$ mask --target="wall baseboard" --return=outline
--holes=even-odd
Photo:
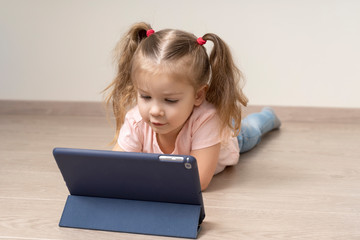
[[[54,101],[36,101],[14,100],[0,100],[0,114],[17,115],[63,115],[86,116],[106,116],[106,108],[105,103],[99,102],[76,102]],[[111,111],[111,109],[108,110]]]
[[[106,117],[106,107],[104,102],[75,102],[41,101],[6,100],[0,100],[0,115],[56,115],[83,116],[102,116]],[[333,108],[311,107],[299,107],[277,106],[273,106],[280,119],[284,122],[290,121],[293,122],[313,122],[348,123],[356,123],[360,124],[360,108]],[[250,106],[244,109],[244,116],[251,113],[260,111],[263,106]],[[112,114],[112,109],[108,108],[110,117]]]

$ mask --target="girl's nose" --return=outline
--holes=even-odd
[[[150,113],[153,116],[164,116],[164,112],[161,107],[160,105],[156,104],[155,104],[151,106]]]

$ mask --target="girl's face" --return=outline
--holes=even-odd
[[[205,86],[196,91],[189,81],[179,74],[159,73],[155,74],[144,71],[139,71],[134,75],[137,88],[137,101],[140,113],[144,121],[146,121],[156,133],[165,136],[176,137],[191,114],[193,110],[194,106],[199,106],[205,97],[206,86]]]

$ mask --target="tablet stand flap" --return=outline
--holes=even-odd
[[[157,235],[192,238],[196,238],[199,227],[199,221],[201,206],[197,205],[181,204],[158,202],[105,198],[69,195],[60,221],[59,225],[63,227],[69,227],[90,229],[114,231]]]

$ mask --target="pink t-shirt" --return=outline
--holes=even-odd
[[[220,137],[219,129],[220,123],[215,107],[211,104],[205,101],[199,107],[195,107],[191,115],[182,128],[177,137],[174,150],[172,154],[190,155],[191,151],[209,147],[221,142],[221,146],[219,158],[215,174],[219,173],[227,166],[237,164],[239,157],[239,147],[236,137],[228,137],[225,139]],[[137,105],[126,114],[125,121],[120,131],[118,142],[119,146],[125,151],[132,152],[159,153],[163,153],[157,141],[156,133],[152,129],[142,118],[140,114]]]

